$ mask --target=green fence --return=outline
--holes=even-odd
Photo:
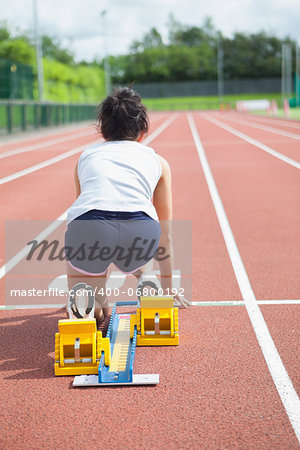
[[[0,58],[0,98],[7,99],[20,99],[33,100],[33,92],[34,78],[33,69],[31,66],[3,58]]]
[[[53,126],[75,122],[86,121],[91,121],[95,120],[96,109],[96,105],[86,104],[63,104],[45,103],[25,101],[10,100],[8,101],[0,101],[0,131],[3,133],[10,133],[17,131],[49,126]]]

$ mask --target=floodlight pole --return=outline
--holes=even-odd
[[[292,49],[291,45],[287,44],[282,44],[282,76],[281,80],[282,92],[282,103],[284,103],[284,100],[290,98],[292,94]]]
[[[104,59],[104,65],[105,81],[105,85],[106,95],[109,95],[111,92],[111,76],[109,59],[107,42],[106,21],[106,16],[107,12],[108,11],[104,10],[100,14],[103,20],[102,24],[103,32],[103,39]]]
[[[217,58],[218,79],[218,91],[219,101],[222,101],[224,94],[224,85],[223,68],[223,64],[224,54],[221,37],[219,33],[218,38]]]
[[[40,37],[39,32],[38,17],[37,4],[37,0],[33,0],[33,20],[35,37],[36,57],[37,70],[38,84],[38,91],[39,101],[43,101],[44,94],[43,91],[44,74],[43,72],[42,49]]]
[[[296,68],[295,81],[296,87],[295,85],[296,101],[296,106],[299,106],[300,104],[300,91],[299,93],[300,85],[300,48],[297,42],[296,45]]]
[[[287,57],[286,55],[287,63],[287,93],[288,99],[290,99],[292,95],[293,88],[292,87],[292,47],[291,45],[287,45]]]

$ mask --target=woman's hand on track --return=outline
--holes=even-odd
[[[191,302],[186,299],[185,297],[179,295],[175,295],[173,296],[174,302],[174,306],[180,308],[186,308],[190,306],[191,306]]]

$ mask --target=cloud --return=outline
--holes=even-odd
[[[77,59],[92,60],[95,56],[102,59],[104,51],[103,20],[100,15],[101,11],[106,10],[106,30],[108,49],[111,54],[125,53],[134,39],[141,39],[144,33],[155,27],[160,31],[166,40],[168,34],[167,25],[169,14],[173,13],[176,19],[184,24],[201,26],[206,16],[212,17],[215,27],[222,31],[224,35],[230,36],[236,31],[252,33],[264,30],[275,34],[281,37],[288,35],[300,42],[300,15],[299,0],[225,0],[211,0],[207,2],[199,2],[199,0],[143,0],[84,0],[37,0],[38,5],[40,29],[42,33],[58,37],[76,53]],[[32,0],[15,0],[9,3],[5,0],[0,0],[1,17],[10,24],[27,30],[33,28]]]

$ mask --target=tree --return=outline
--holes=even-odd
[[[74,55],[68,50],[61,47],[61,44],[59,40],[55,38],[51,37],[47,35],[43,35],[42,38],[42,46],[43,56],[69,65],[70,64],[74,64]]]
[[[159,48],[163,47],[163,43],[162,36],[154,26],[148,33],[146,33],[141,41],[133,41],[132,46],[131,44],[130,51],[133,52],[140,52],[150,48]]]
[[[283,43],[289,43],[294,46],[294,42],[289,39],[282,40],[274,36],[269,36],[263,32],[254,34],[235,33],[232,39],[227,38],[223,38],[222,42],[224,53],[224,75],[225,79],[251,78],[274,77],[281,77],[281,49]]]
[[[0,42],[4,41],[10,38],[10,33],[8,29],[6,24],[4,22],[0,24]]]
[[[169,17],[169,40],[171,45],[184,46],[191,47],[195,47],[205,43],[212,45],[216,43],[218,32],[214,27],[212,21],[209,17],[205,18],[201,28],[194,26],[188,26],[180,24],[174,17],[172,14]]]

